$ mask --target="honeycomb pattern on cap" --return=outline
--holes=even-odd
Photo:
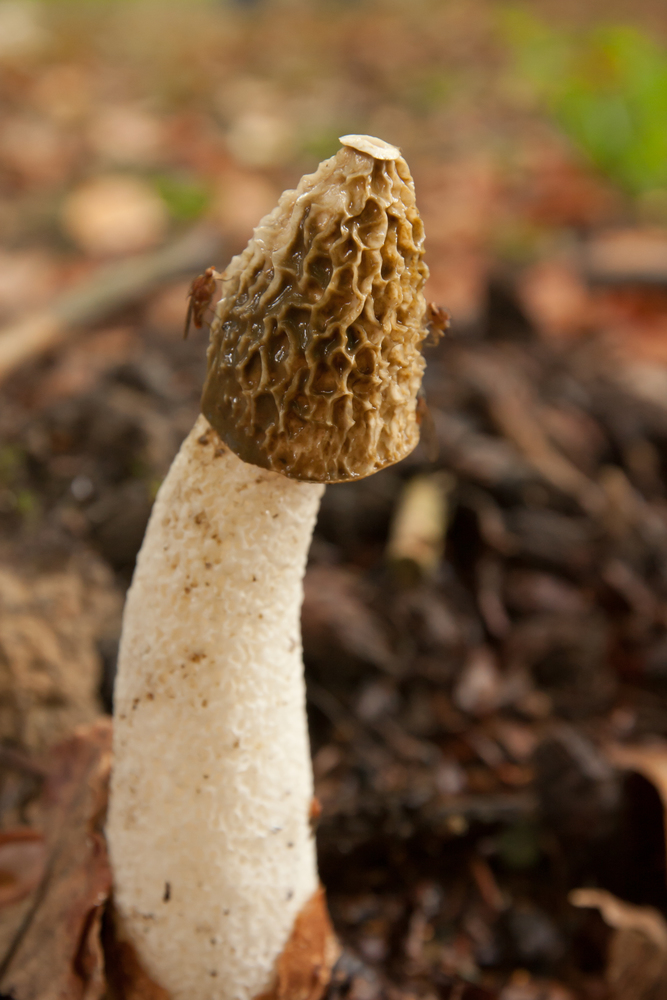
[[[399,155],[378,157],[347,144],[313,173],[302,178],[296,190],[285,191],[274,211],[262,220],[244,252],[233,259],[223,276],[223,296],[216,309],[208,355],[208,372],[202,399],[202,411],[224,441],[244,461],[305,481],[336,482],[367,476],[411,453],[419,438],[416,406],[424,365],[420,349],[425,334],[423,285],[429,272],[423,260],[423,227],[415,202],[414,186],[406,161]],[[345,137],[372,149],[374,140],[387,150],[394,148],[368,137]]]

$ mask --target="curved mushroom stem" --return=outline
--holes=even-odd
[[[118,908],[125,933],[147,971],[176,1000],[319,1000],[333,961],[332,934],[317,881],[315,854],[308,821],[312,790],[303,687],[299,625],[303,570],[324,482],[359,479],[402,459],[415,447],[419,436],[417,403],[424,363],[420,350],[425,333],[423,230],[409,168],[396,147],[371,136],[344,136],[342,149],[281,198],[222,276],[223,291],[211,329],[207,375],[200,419],[184,444],[158,496],[127,601],[116,691],[115,765],[108,827]]]
[[[286,478],[241,461],[222,442],[203,416],[198,419],[158,494],[126,605],[115,699],[115,761],[108,831],[115,883],[115,899],[121,922],[147,972],[177,1000],[248,1000],[271,988],[276,966],[301,911],[318,888],[314,843],[309,825],[312,779],[305,715],[300,630],[303,572],[323,487]]]

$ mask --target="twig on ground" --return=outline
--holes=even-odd
[[[219,235],[209,226],[198,226],[177,241],[151,253],[121,261],[102,268],[91,278],[64,294],[45,309],[27,316],[0,331],[0,383],[20,365],[36,357],[112,312],[141,298],[157,285],[171,278],[200,270],[213,259],[226,256]]]

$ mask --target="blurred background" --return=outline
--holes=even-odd
[[[189,282],[211,263],[222,269],[285,189],[335,151],[342,133],[371,133],[400,146],[412,170],[426,231],[429,299],[451,313],[451,330],[427,355],[424,441],[407,461],[362,483],[328,488],[311,553],[303,621],[309,709],[318,798],[321,870],[345,952],[329,995],[354,1000],[455,997],[459,1000],[658,1000],[667,995],[667,894],[662,796],[667,794],[667,113],[667,8],[658,0],[530,0],[229,0],[225,2],[0,0],[0,828],[37,827],[48,748],[109,708],[123,599],[156,490],[196,415],[205,364],[207,329],[183,332]],[[0,990],[24,912],[0,898]]]

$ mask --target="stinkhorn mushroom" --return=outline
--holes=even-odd
[[[213,318],[201,415],[182,446],[158,494],[127,599],[115,694],[114,768],[108,829],[120,931],[134,948],[146,972],[176,1000],[244,1000],[320,996],[330,970],[332,936],[318,880],[314,842],[309,820],[313,789],[307,730],[299,619],[305,563],[324,484],[366,477],[411,453],[419,437],[417,398],[424,366],[420,348],[425,332],[423,233],[409,168],[397,148],[369,136],[344,136],[341,150],[281,198],[222,276],[222,296]]]

